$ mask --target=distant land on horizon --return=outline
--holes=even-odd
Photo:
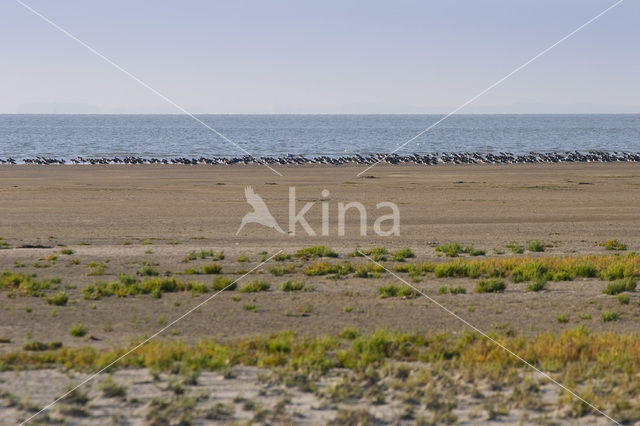
[[[355,115],[436,114],[448,114],[456,107],[421,107],[402,105],[349,104],[333,108],[321,107],[311,109],[294,107],[289,105],[275,105],[272,111],[203,111],[198,108],[186,108],[194,114],[205,115],[243,115],[300,114]],[[556,104],[526,103],[522,102],[509,105],[488,105],[470,106],[456,113],[456,115],[473,114],[629,114],[640,113],[640,106],[596,104]],[[7,111],[0,112],[2,114],[160,114],[183,115],[183,113],[168,105],[164,106],[145,106],[126,108],[109,108],[96,105],[81,103],[46,102],[20,104],[13,112]]]

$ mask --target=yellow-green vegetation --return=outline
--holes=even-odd
[[[338,257],[337,253],[331,249],[323,245],[319,246],[316,246],[302,249],[296,252],[295,256],[299,258],[307,259],[325,257]]]
[[[44,295],[44,290],[48,289],[51,284],[56,284],[60,282],[60,278],[54,278],[42,280],[35,280],[36,275],[34,274],[30,275],[8,271],[4,271],[0,276],[0,289],[8,289],[8,297],[15,297],[19,295],[40,297]]]
[[[508,276],[515,282],[523,282],[532,280],[539,277],[549,280],[569,280],[578,277],[599,277],[605,280],[614,280],[633,277],[640,275],[640,256],[635,253],[621,254],[572,256],[561,257],[557,256],[537,257],[533,258],[528,256],[516,257],[488,258],[479,260],[465,259],[456,259],[446,262],[432,264],[428,262],[420,265],[420,269],[426,271],[433,270],[436,277],[466,277],[470,278],[487,277],[499,278]],[[409,272],[416,271],[418,264],[405,263],[393,266],[395,272]]]
[[[439,294],[450,294],[454,295],[461,294],[466,294],[466,289],[463,287],[459,286],[455,287],[447,286],[440,286],[438,290]]]
[[[105,267],[104,264],[102,264],[92,261],[93,262],[89,262],[88,266],[90,270],[91,271],[87,274],[90,276],[99,276],[104,274]]]
[[[471,245],[462,246],[461,244],[457,243],[445,243],[436,247],[434,251],[443,253],[449,257],[458,257],[461,253],[465,253],[471,256],[476,256],[485,255],[486,251],[481,249],[476,249]]]
[[[86,335],[87,331],[83,324],[74,324],[70,329],[70,335],[74,337],[82,337]]]
[[[544,277],[540,276],[536,277],[535,276],[527,286],[527,290],[529,291],[536,292],[543,290],[546,288],[547,281]]]
[[[301,281],[292,281],[291,280],[284,282],[281,286],[281,290],[287,292],[295,291],[299,291],[304,289],[304,283]]]
[[[434,271],[436,264],[431,262],[425,262],[421,263],[408,263],[398,264],[394,265],[393,270],[395,272],[403,272],[408,273],[412,280],[416,282],[420,281],[421,277],[429,273]]]
[[[242,253],[236,258],[236,262],[243,263],[249,262],[251,261],[249,257],[246,254]]]
[[[217,277],[213,280],[212,289],[215,291],[220,291],[224,289],[229,290],[235,290],[237,287],[237,283],[235,282],[231,279],[227,277]]]
[[[416,256],[415,255],[411,249],[407,248],[403,248],[392,252],[391,255],[391,259],[394,261],[402,262],[407,259],[409,258],[413,258]]]
[[[616,295],[625,292],[631,292],[635,290],[636,284],[635,280],[631,276],[626,278],[620,279],[615,281],[609,282],[603,291],[604,294],[611,295]]]
[[[435,249],[436,252],[442,253],[449,257],[457,257],[462,252],[463,248],[461,244],[457,243],[443,243],[445,244],[438,245]]]
[[[74,251],[71,249],[66,248],[61,250],[61,254],[67,255],[71,255],[74,254]]]
[[[240,287],[239,292],[244,293],[251,293],[255,292],[268,291],[270,288],[270,284],[262,280],[257,279],[250,282]]]
[[[376,261],[382,261],[386,260],[388,253],[387,249],[383,247],[374,247],[370,249],[364,249],[356,248],[351,254],[352,257],[362,257],[365,255],[371,258]]]
[[[216,263],[212,263],[207,265],[203,265],[202,270],[204,274],[218,274],[222,273],[222,267]]]
[[[1,237],[0,238],[0,249],[9,249],[10,247],[8,243]]]
[[[608,311],[604,311],[601,315],[602,320],[605,322],[616,321],[620,319],[620,314],[615,312]]]
[[[184,263],[195,260],[200,259],[205,259],[210,258],[215,261],[219,261],[225,259],[224,250],[216,253],[212,250],[200,250],[199,252],[195,251],[190,251],[187,255],[182,261]]]
[[[36,351],[55,350],[60,348],[63,346],[61,342],[50,342],[46,343],[37,341],[30,341],[23,345],[23,351]]]
[[[629,295],[625,294],[618,294],[616,297],[620,304],[626,305],[629,304],[630,300],[630,299]]]
[[[142,245],[150,245],[152,244],[152,240],[150,239],[146,239],[142,241]]]
[[[506,245],[507,250],[508,249],[515,254],[523,254],[525,247],[515,242],[511,242]]]
[[[257,305],[253,304],[247,304],[242,306],[244,310],[256,312],[257,310]]]
[[[530,372],[529,367],[493,343],[475,333],[425,335],[396,333],[383,330],[363,335],[356,329],[348,328],[336,335],[299,338],[291,331],[224,342],[207,340],[191,345],[178,341],[151,341],[120,361],[120,367],[149,368],[153,373],[184,371],[228,371],[233,365],[246,365],[272,369],[274,379],[286,385],[308,390],[317,390],[315,380],[332,369],[343,369],[351,375],[348,379],[362,391],[363,383],[385,383],[382,377],[395,377],[406,391],[423,391],[417,394],[422,401],[426,396],[429,404],[441,404],[443,395],[432,393],[432,385],[448,378],[448,386],[455,386],[450,377],[462,377],[467,384],[490,382],[501,389],[519,388],[513,391],[514,405],[536,400],[519,398],[518,395],[535,395],[535,383],[522,387],[523,375]],[[581,327],[555,334],[546,334],[530,337],[508,333],[491,336],[541,370],[552,372],[553,377],[617,419],[625,419],[623,423],[635,423],[640,417],[633,404],[633,396],[640,385],[640,336],[617,333],[592,333]],[[86,372],[100,370],[130,348],[102,349],[90,347],[60,347],[38,351],[15,351],[0,354],[0,365],[3,370],[60,366]],[[581,417],[588,413],[580,403],[563,394],[556,402],[558,409],[571,410],[574,417]],[[358,391],[354,386],[344,387],[350,382],[342,381],[341,387],[328,388],[337,397]]]
[[[385,272],[384,268],[380,265],[375,264],[371,262],[364,263],[358,264],[355,268],[354,272],[354,276],[361,278],[380,278],[381,273]]]
[[[97,300],[103,297],[116,296],[123,297],[141,294],[149,294],[159,298],[166,292],[189,291],[194,289],[193,283],[187,283],[179,282],[174,278],[164,278],[158,277],[150,278],[140,281],[136,279],[132,280],[131,276],[121,275],[119,281],[107,282],[98,282],[88,285],[83,288],[83,298],[90,300]]]
[[[145,276],[158,276],[159,272],[150,266],[149,265],[145,265],[140,268],[137,272],[138,275]]]
[[[280,252],[275,255],[273,259],[280,262],[285,261],[291,259],[291,254],[284,252]]]
[[[47,303],[51,305],[62,306],[66,305],[69,299],[67,294],[63,291],[55,294],[51,296],[46,299]]]
[[[616,239],[612,239],[601,245],[607,250],[616,251],[622,251],[627,250],[627,245],[623,243]]]
[[[528,242],[526,247],[528,251],[535,252],[544,252],[545,248],[545,246],[543,242],[537,240],[533,240]]]
[[[277,265],[272,266],[269,270],[274,276],[281,276],[286,274],[295,272],[296,267],[292,264],[290,264],[285,266]]]
[[[413,289],[405,285],[398,286],[392,283],[391,283],[386,286],[379,287],[378,292],[381,298],[397,297],[406,298],[414,298],[418,295]]]
[[[487,279],[483,279],[478,282],[476,289],[476,293],[501,292],[507,288],[503,280],[495,278],[489,278]]]
[[[114,381],[112,376],[110,375],[99,384],[98,388],[101,392],[103,397],[110,398],[124,398],[126,395],[126,388],[124,385],[120,385]]]
[[[352,265],[348,262],[336,263],[331,264],[326,261],[317,261],[304,269],[304,274],[311,276],[315,276],[333,274],[340,276],[350,273],[353,269]]]
[[[568,323],[569,321],[568,315],[565,313],[561,314],[556,317],[557,322],[562,323]]]

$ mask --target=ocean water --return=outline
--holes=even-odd
[[[0,158],[12,157],[17,160],[42,156],[56,158],[134,156],[165,158],[184,157],[240,156],[244,153],[189,117],[178,115],[0,115]],[[640,114],[592,114],[588,115],[460,115],[452,116],[401,149],[397,153],[452,152],[511,153],[582,151],[595,150],[610,151],[640,151]],[[200,119],[248,151],[255,156],[277,156],[289,154],[302,154],[307,156],[381,153],[390,152],[438,120],[442,115],[198,115]]]

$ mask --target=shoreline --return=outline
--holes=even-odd
[[[355,165],[368,166],[384,163],[394,165],[414,164],[425,165],[454,164],[522,164],[551,163],[585,163],[640,162],[640,152],[622,152],[594,151],[583,153],[577,151],[553,152],[530,152],[526,154],[516,154],[508,152],[491,153],[471,152],[415,153],[403,155],[393,153],[363,154],[356,154],[341,156],[325,155],[309,157],[301,154],[289,154],[281,156],[264,156],[256,157],[249,155],[238,157],[160,157],[162,158],[129,156],[121,157],[104,157],[48,158],[40,156],[16,160],[11,157],[4,159],[0,158],[0,165],[6,164],[13,165],[21,164],[36,165],[64,165],[68,163],[75,165],[100,165],[121,164],[134,165],[153,164],[168,165],[172,164],[193,165],[232,165],[236,164],[285,165]]]

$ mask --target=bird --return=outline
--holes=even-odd
[[[248,213],[244,216],[236,233],[237,236],[244,226],[249,223],[256,223],[274,229],[283,234],[285,233],[278,224],[275,219],[271,214],[265,203],[259,195],[255,193],[251,186],[245,187],[245,196],[248,203],[253,207],[254,211]]]

